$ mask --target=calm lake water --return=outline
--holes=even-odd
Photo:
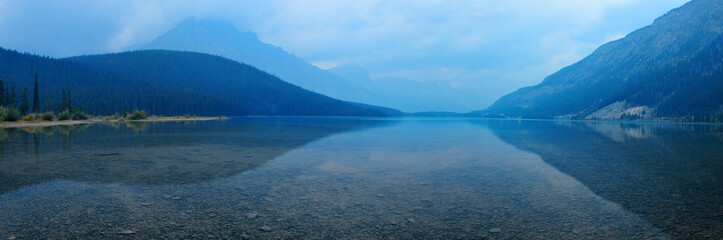
[[[107,124],[0,130],[0,238],[33,239],[274,239],[279,238],[434,239],[723,239],[723,125],[708,125],[460,119],[262,118],[238,118],[220,121]]]

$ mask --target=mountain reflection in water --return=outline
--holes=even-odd
[[[135,122],[30,128],[0,128],[0,193],[55,179],[142,185],[183,184],[228,177],[261,165],[289,151],[321,138],[343,132],[390,124],[394,121],[370,120],[342,120],[331,118],[320,119],[310,118],[244,118],[224,121],[241,121],[241,124],[225,124],[220,121],[185,121],[181,124],[157,122]]]
[[[619,204],[626,209],[646,219],[664,232],[676,238],[686,239],[691,238],[701,239],[723,235],[723,135],[719,134],[723,127],[719,125],[625,123],[599,122],[541,121],[511,121],[474,121],[488,127],[502,140],[524,150],[537,154],[547,163],[583,183],[599,196]]]

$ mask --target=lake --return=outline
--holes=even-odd
[[[0,239],[77,239],[274,239],[278,238],[431,239],[723,239],[723,125],[693,124],[594,122],[435,118],[384,119],[366,118],[248,118],[207,121],[117,123],[0,130]]]

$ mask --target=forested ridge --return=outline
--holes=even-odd
[[[61,89],[72,89],[72,100],[74,105],[92,114],[101,115],[110,115],[135,108],[148,110],[151,114],[168,115],[197,114],[202,115],[288,115],[307,116],[311,115],[326,116],[385,116],[380,111],[341,101],[303,89],[250,66],[220,57],[199,53],[157,50],[150,50],[98,55],[94,55],[57,59],[4,49],[0,49],[0,78],[7,85],[15,85],[20,89],[33,84],[34,79],[33,75],[37,72],[40,83],[39,93],[41,97],[41,102],[50,101],[55,107],[61,99]]]

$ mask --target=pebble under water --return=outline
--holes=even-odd
[[[291,118],[256,118],[216,121],[103,124],[0,130],[0,239],[456,239],[723,239],[723,147],[723,126],[686,124],[455,119]]]

